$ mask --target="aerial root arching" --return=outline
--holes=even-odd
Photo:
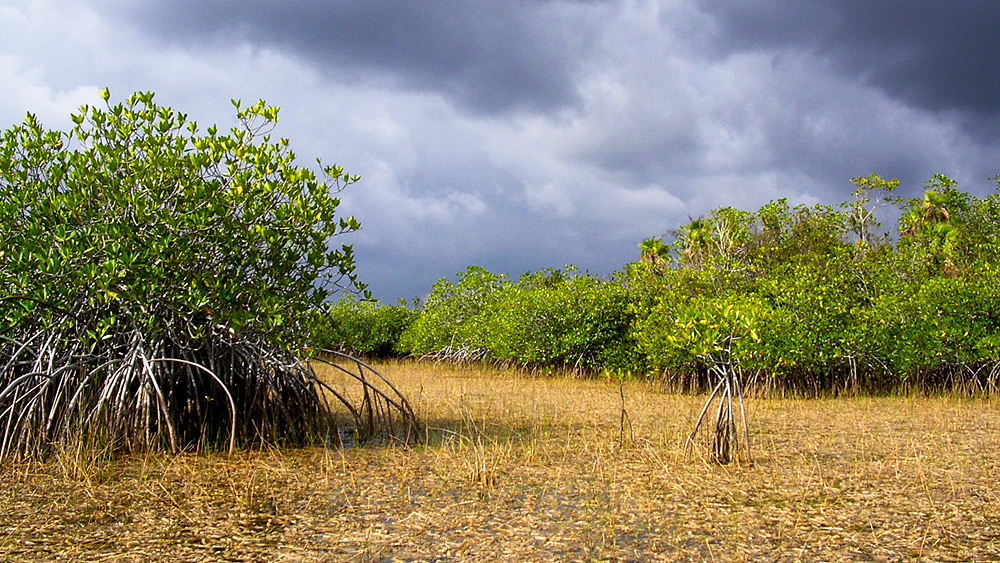
[[[224,450],[265,445],[341,444],[347,430],[352,442],[388,437],[405,441],[418,437],[416,418],[408,402],[384,376],[358,361],[352,379],[361,392],[351,393],[352,399],[333,390],[317,376],[311,361],[268,345],[265,340],[248,337],[238,338],[226,330],[215,330],[192,342],[165,335],[152,336],[137,330],[122,332],[96,344],[83,338],[72,328],[38,331],[15,338],[0,336],[0,459],[40,458],[59,447],[70,447],[103,456],[158,448],[176,452],[196,450]]]
[[[339,352],[324,348],[312,361],[328,365],[348,380],[354,382],[358,397],[349,397],[316,377],[316,381],[342,405],[350,414],[350,423],[346,429],[353,434],[352,439],[370,440],[379,438],[396,440],[406,443],[419,437],[419,425],[415,414],[409,402],[390,380],[370,365],[355,357]],[[345,432],[340,432],[342,438]]]
[[[717,382],[709,396],[698,418],[694,428],[688,436],[685,447],[689,455],[699,432],[713,403],[717,401],[714,425],[709,431],[709,459],[716,463],[727,464],[740,459],[740,441],[743,446],[743,459],[747,464],[752,465],[748,427],[741,380],[741,370],[729,361],[714,362],[710,369],[717,377]],[[738,403],[742,432],[742,437],[738,427],[734,402]]]

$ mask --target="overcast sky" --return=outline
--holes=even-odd
[[[117,101],[134,91],[155,91],[157,102],[187,113],[202,125],[233,126],[232,98],[281,106],[277,135],[288,138],[304,166],[320,158],[363,178],[342,194],[342,212],[356,216],[364,228],[337,241],[355,244],[360,276],[384,302],[425,295],[434,281],[476,264],[509,275],[569,264],[603,276],[638,258],[637,244],[722,205],[754,210],[772,199],[787,197],[791,204],[836,203],[849,199],[851,177],[873,173],[901,179],[903,195],[916,196],[932,173],[945,173],[978,197],[994,192],[1000,168],[1000,12],[997,1],[871,0],[763,1],[333,0],[273,1],[199,0],[0,0],[0,128],[17,125],[30,110],[49,128],[69,129],[69,114],[85,103],[99,103],[98,88],[108,86]]]

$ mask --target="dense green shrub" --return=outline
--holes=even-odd
[[[661,376],[689,385],[692,381],[695,387],[705,383],[708,371],[715,363],[734,361],[752,363],[759,353],[760,332],[769,324],[772,313],[765,303],[756,297],[743,295],[691,296],[683,298],[665,293],[662,299],[652,306],[644,316],[637,318],[633,326],[633,338],[646,360],[646,373]]]
[[[471,266],[464,272],[456,274],[458,281],[454,283],[446,278],[441,278],[434,285],[422,308],[421,313],[400,337],[400,348],[412,354],[423,355],[443,352],[456,359],[467,359],[471,357],[480,357],[485,351],[486,344],[484,335],[489,316],[482,313],[498,300],[503,289],[509,286],[509,280],[504,276],[491,273],[481,267]]]
[[[361,300],[351,297],[347,297],[324,307],[317,316],[314,326],[316,334],[313,338],[313,347],[332,349],[348,353],[383,358],[403,355],[404,351],[401,347],[400,340],[403,333],[420,314],[417,310],[408,307],[404,304],[387,305],[371,300]]]
[[[322,181],[313,171],[297,166],[287,140],[271,140],[278,110],[261,102],[244,109],[235,101],[237,125],[225,134],[210,126],[204,134],[184,115],[153,103],[153,93],[135,93],[122,104],[82,108],[69,134],[44,129],[30,113],[23,124],[5,131],[0,139],[0,455],[41,455],[59,443],[114,451],[163,446],[173,449],[319,440],[331,431],[332,413],[312,369],[297,356],[309,332],[313,311],[341,285],[356,285],[351,247],[329,248],[330,238],[359,228],[353,217],[337,217],[339,202],[332,192],[357,180],[336,167],[325,167]]]
[[[755,214],[737,214],[726,208],[679,228],[673,267],[639,268],[645,275],[637,277],[635,339],[647,359],[649,372],[682,374],[704,370],[706,335],[698,327],[726,326],[724,311],[746,309],[749,302],[761,304],[754,339],[744,339],[732,352],[741,365],[780,387],[811,390],[850,387],[891,390],[902,385],[996,387],[1000,363],[996,280],[1000,218],[998,193],[979,200],[957,190],[955,182],[939,174],[930,179],[923,198],[897,201],[902,211],[897,244],[874,233],[879,226],[869,206],[873,192],[890,192],[899,182],[885,182],[874,175],[856,180],[859,200],[846,205],[847,213],[820,206],[791,208],[782,200],[765,205]]]
[[[623,362],[619,355],[627,354],[626,340],[631,322],[627,292],[621,284],[585,275],[574,275],[571,268],[566,272],[549,270],[522,276],[518,283],[508,287],[487,312],[493,320],[488,326],[486,343],[492,358],[530,366],[545,365],[589,369],[613,369]]]
[[[44,130],[30,114],[23,125],[5,132],[0,149],[0,249],[3,331],[54,322],[66,312],[86,308],[93,313],[95,340],[114,329],[136,327],[155,334],[168,332],[195,337],[214,322],[235,331],[256,330],[287,344],[297,343],[308,330],[303,324],[310,310],[320,305],[342,280],[355,281],[352,247],[329,250],[329,238],[358,228],[355,219],[335,216],[340,201],[330,193],[353,180],[336,167],[327,167],[325,183],[308,169],[296,166],[286,140],[273,143],[267,134],[277,120],[277,109],[261,103],[236,111],[240,125],[224,136],[211,126],[205,136],[184,115],[153,104],[151,93],[140,93],[106,110],[84,107],[70,135]]]
[[[1000,296],[995,285],[1000,267],[1000,193],[979,199],[957,190],[957,183],[940,174],[929,179],[923,197],[894,201],[900,213],[897,240],[878,230],[877,209],[889,205],[898,181],[871,176],[854,179],[856,199],[841,206],[790,206],[784,199],[769,203],[752,213],[723,207],[678,228],[671,246],[655,238],[642,241],[638,260],[606,280],[556,269],[530,273],[514,281],[478,267],[436,283],[420,315],[401,336],[402,349],[418,355],[431,353],[458,359],[481,358],[520,365],[573,367],[623,375],[650,375],[676,380],[691,388],[703,388],[713,365],[728,361],[775,388],[807,392],[848,388],[882,391],[913,385],[920,387],[964,385],[969,388],[996,389],[1000,379]]]
[[[868,357],[887,375],[919,385],[947,383],[958,372],[986,376],[981,372],[985,367],[987,374],[1000,357],[1000,294],[994,286],[999,269],[994,264],[969,272],[963,277],[936,276],[923,281],[900,286],[875,303],[865,318],[863,339]]]
[[[436,283],[419,316],[403,334],[401,341],[404,348],[416,355],[435,354],[463,359],[480,358],[526,366],[552,366],[575,369],[619,368],[632,351],[627,341],[631,319],[627,289],[620,283],[577,274],[571,266],[566,271],[548,270],[523,275],[516,283],[476,266],[458,275],[457,284],[443,278]]]

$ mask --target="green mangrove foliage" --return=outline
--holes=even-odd
[[[772,201],[754,214],[723,208],[678,229],[674,248],[676,267],[646,275],[657,289],[646,294],[649,316],[637,319],[636,334],[647,360],[644,368],[673,378],[706,374],[710,363],[692,362],[690,356],[670,348],[687,326],[670,322],[692,305],[724,325],[720,311],[730,306],[754,311],[753,332],[758,336],[733,349],[733,357],[742,367],[776,388],[806,391],[843,388],[893,389],[902,385],[963,387],[996,391],[1000,362],[994,343],[998,334],[995,279],[1000,222],[998,193],[979,199],[957,190],[955,182],[940,174],[929,179],[923,198],[891,200],[890,195],[899,183],[872,176],[854,179],[856,200],[839,206],[789,207],[785,200]],[[879,231],[876,209],[893,201],[901,211],[897,241]],[[707,340],[696,332],[686,347],[690,353]]]
[[[849,388],[874,390],[938,387],[997,392],[1000,371],[1000,292],[995,285],[1000,264],[1000,192],[978,198],[958,190],[956,182],[940,174],[928,180],[921,198],[904,199],[893,196],[900,182],[873,175],[853,179],[853,199],[840,205],[791,206],[785,199],[770,202],[754,212],[723,207],[671,231],[672,241],[649,237],[639,244],[639,259],[607,279],[556,269],[527,274],[515,281],[473,266],[453,280],[440,279],[394,345],[394,352],[457,359],[479,359],[523,365],[573,367],[607,375],[662,377],[686,389],[710,389],[722,357],[757,382],[779,390],[809,393]],[[877,218],[895,213],[899,218],[895,235],[885,231]]]
[[[631,319],[627,289],[619,283],[611,283],[572,271],[548,270],[523,275],[516,282],[474,266],[459,274],[457,283],[444,278],[435,284],[419,316],[402,335],[401,347],[410,353],[463,360],[482,359],[525,366],[554,366],[573,369],[596,369],[617,364],[631,352],[626,344]]]
[[[326,304],[318,310],[313,325],[315,333],[312,339],[313,346],[361,356],[382,358],[406,354],[399,343],[403,333],[419,315],[418,311],[407,306],[404,302],[393,305],[385,305],[373,300],[360,300],[351,295],[338,301]]]
[[[183,114],[154,103],[152,93],[137,93],[112,106],[104,89],[105,107],[82,107],[69,133],[45,130],[32,114],[0,137],[0,456],[42,455],[54,445],[92,447],[111,452],[142,447],[189,448],[313,440],[330,433],[332,412],[308,363],[299,361],[298,352],[311,332],[312,312],[340,287],[357,285],[351,246],[330,249],[329,239],[360,227],[353,217],[337,217],[339,201],[332,193],[357,180],[336,166],[323,167],[324,179],[296,164],[287,140],[270,138],[279,110],[260,102],[246,108],[234,100],[237,125],[225,134],[212,125],[204,133]]]

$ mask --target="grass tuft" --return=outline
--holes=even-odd
[[[712,463],[707,449],[688,461],[683,446],[706,397],[666,393],[646,384],[520,376],[477,368],[400,362],[375,366],[410,400],[425,439],[408,446],[392,439],[351,448],[275,448],[206,455],[153,453],[115,458],[90,469],[87,475],[69,475],[51,462],[8,463],[0,475],[0,560],[211,561],[767,561],[950,560],[987,561],[1000,559],[1000,493],[995,486],[1000,467],[1000,404],[995,400],[943,397],[758,398],[748,403],[755,465]],[[341,371],[325,365],[316,373],[328,386],[353,398],[360,394]],[[633,437],[627,447],[621,447],[623,392]]]

